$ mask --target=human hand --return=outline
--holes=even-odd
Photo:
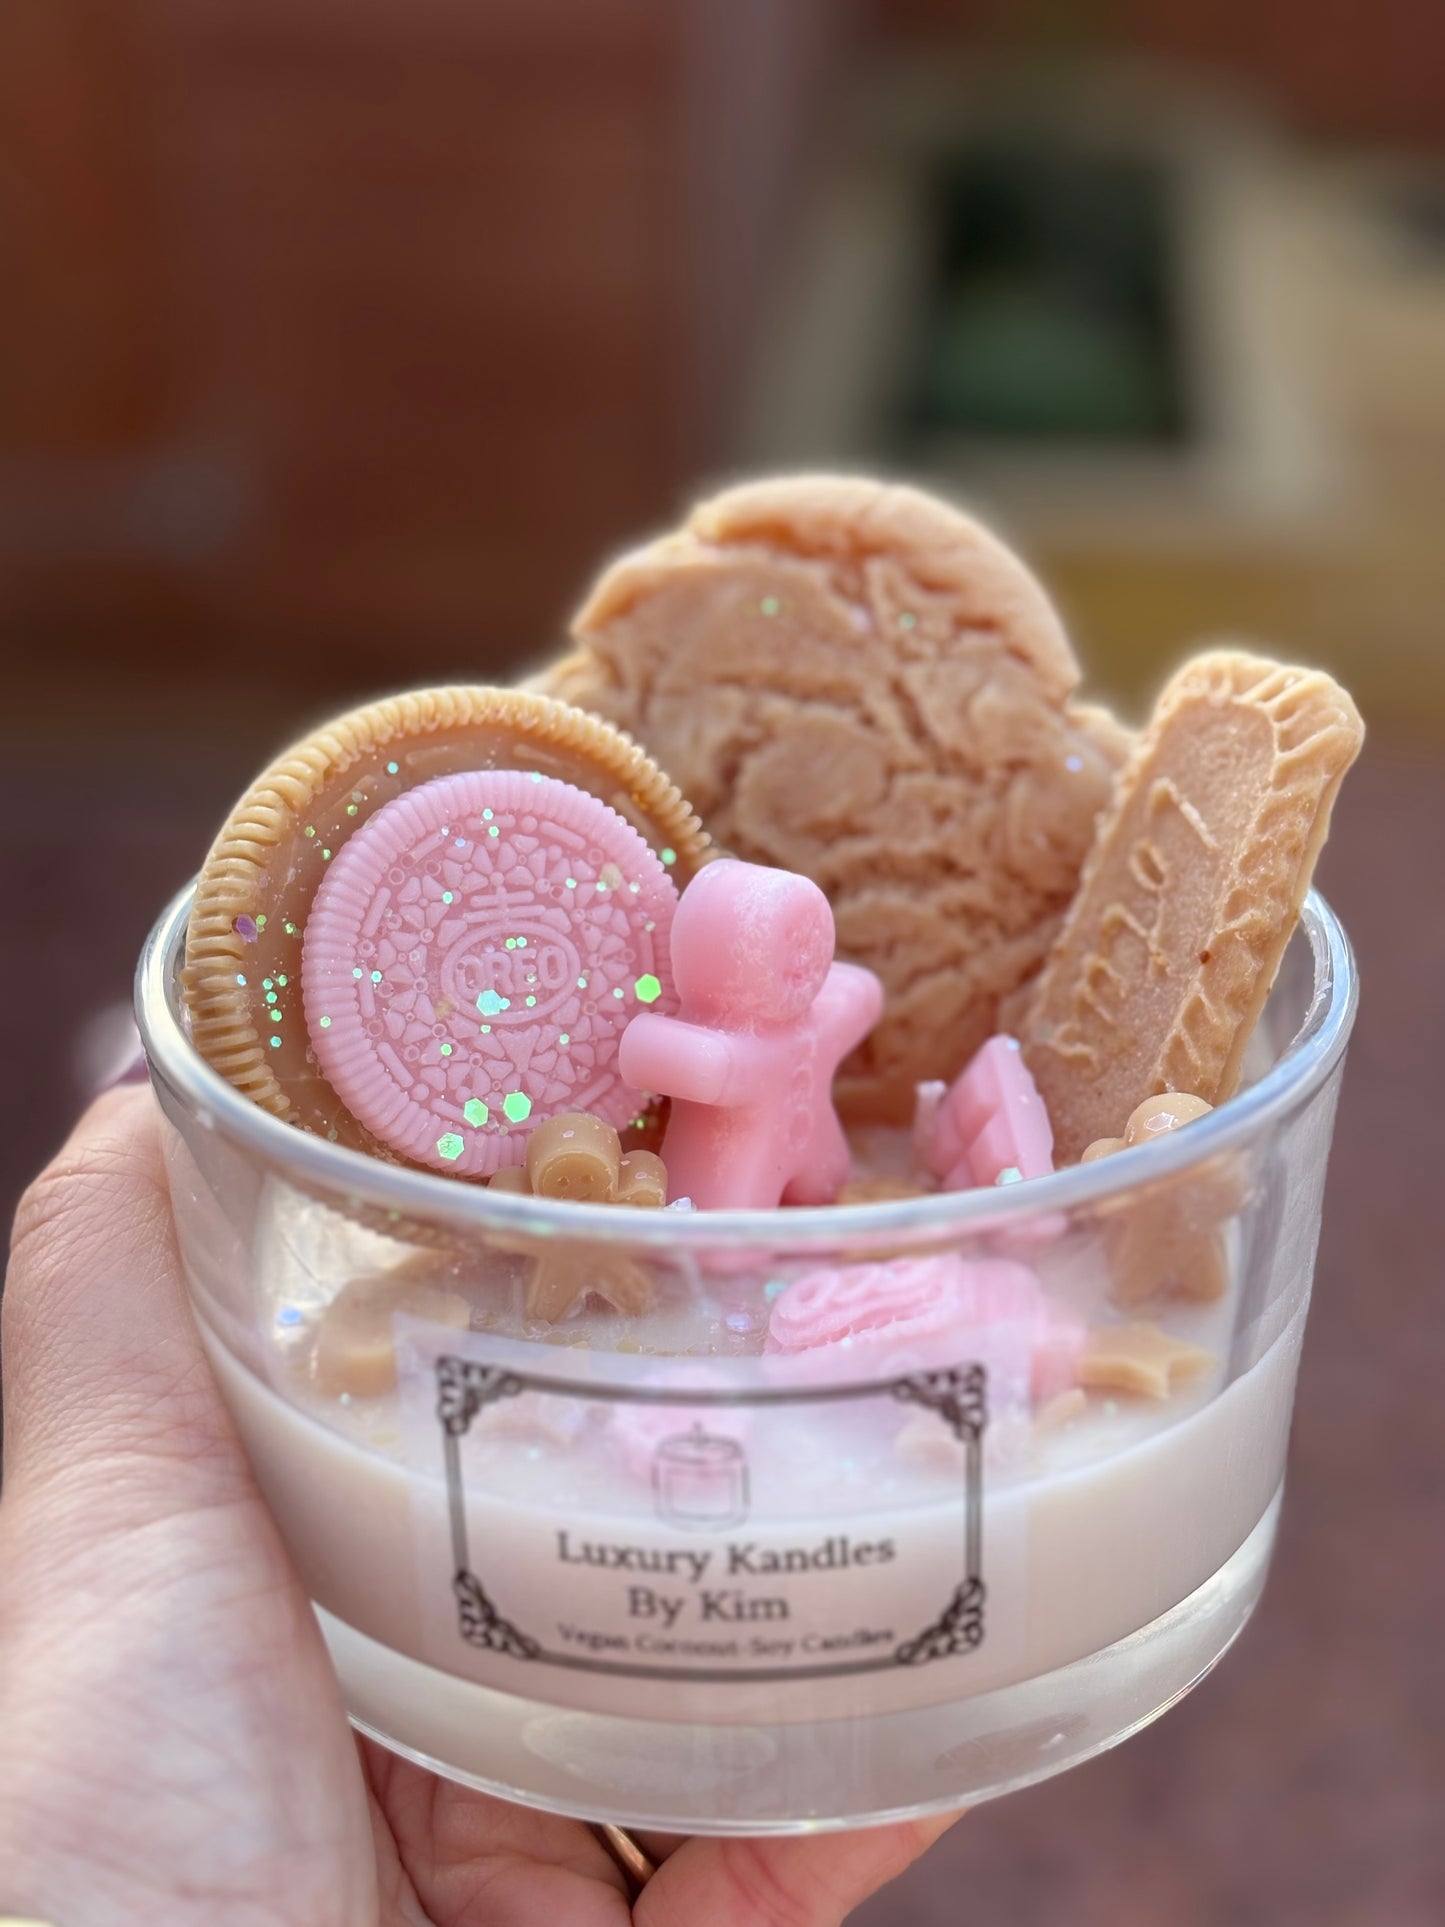
[[[212,1382],[184,1296],[151,1092],[127,1088],[100,1099],[20,1206],[3,1309],[6,1483],[0,1510],[0,1909],[70,1927],[192,1927],[621,1927],[829,1927],[919,1854],[950,1822],[945,1818],[812,1839],[642,1839],[661,1867],[633,1905],[618,1867],[590,1827],[468,1791],[351,1735],[322,1638]]]

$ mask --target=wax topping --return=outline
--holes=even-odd
[[[702,1208],[769,1208],[780,1202],[831,1203],[847,1176],[851,1158],[831,1098],[832,1079],[840,1059],[864,1037],[882,1008],[881,985],[868,971],[832,962],[835,930],[823,892],[807,878],[726,859],[712,864],[697,877],[680,903],[671,930],[671,961],[680,1007],[675,1018],[654,1008],[633,1019],[623,1039],[619,1063],[627,1080],[673,1099],[663,1148],[674,1186]]]
[[[341,1289],[319,1319],[312,1359],[312,1377],[317,1389],[328,1396],[375,1397],[389,1390],[397,1383],[392,1320],[398,1311],[440,1326],[462,1330],[468,1327],[471,1308],[464,1297],[403,1273],[384,1274],[352,1280]]]
[[[947,1191],[1016,1182],[1048,1175],[1052,1170],[1052,1134],[1047,1113],[1015,1039],[999,1034],[982,1046],[936,1104],[926,1145],[926,1161]]]
[[[1220,1154],[1198,1169],[1173,1175],[1169,1180],[1122,1199],[1109,1217],[1107,1237],[1115,1303],[1127,1307],[1157,1295],[1201,1301],[1217,1300],[1228,1286],[1227,1264],[1217,1231],[1222,1223],[1241,1208],[1245,1189],[1237,1163],[1227,1154]],[[1144,1099],[1129,1116],[1123,1138],[1102,1138],[1087,1146],[1080,1161],[1087,1163],[1154,1141],[1210,1113],[1212,1107],[1202,1099],[1183,1093],[1168,1093]]]
[[[1341,779],[1359,751],[1363,730],[1354,703],[1327,675],[1222,650],[1190,660],[1167,684],[1099,827],[1089,863],[1029,1002],[1021,1033],[1026,1055],[1052,1119],[1060,1157],[1071,1162],[1139,1103],[1141,1093],[1180,1087],[1219,1103],[1236,1089],[1244,1051],[1298,916]]]
[[[1171,1335],[1152,1323],[1130,1323],[1090,1329],[1078,1362],[1078,1383],[1090,1390],[1120,1391],[1157,1399],[1167,1398],[1179,1385],[1199,1376],[1217,1363],[1212,1353]]]
[[[564,1110],[590,1110],[615,1126],[635,1116],[641,1094],[624,1083],[616,1054],[641,974],[659,981],[658,1010],[675,1007],[665,943],[677,895],[670,877],[643,837],[609,807],[572,785],[515,771],[477,771],[445,776],[411,790],[374,814],[334,861],[315,894],[302,956],[305,1009],[319,1068],[350,1110],[375,1136],[408,1158],[465,1176],[483,1175],[522,1158],[519,1130]],[[637,893],[599,889],[609,864],[639,886]],[[576,876],[578,889],[563,890],[566,873]]]
[[[849,1121],[905,1122],[918,1078],[954,1074],[998,1025],[998,1003],[1037,969],[1068,901],[1127,739],[1110,719],[1069,699],[1080,672],[1047,597],[1013,554],[974,521],[920,491],[861,478],[812,475],[748,482],[696,507],[683,528],[624,556],[606,571],[573,626],[580,648],[544,675],[549,690],[613,720],[660,758],[705,813],[718,839],[743,858],[811,876],[827,891],[836,913],[841,957],[875,970],[887,987],[887,1012],[839,1076],[840,1107]]]
[[[617,1131],[602,1119],[585,1113],[563,1113],[541,1122],[529,1138],[524,1168],[504,1168],[492,1177],[488,1189],[522,1195],[658,1209],[666,1203],[668,1173],[661,1157],[644,1149],[623,1154]],[[635,1315],[646,1309],[653,1295],[650,1274],[640,1263],[607,1247],[560,1244],[534,1260],[526,1294],[527,1316],[553,1323],[567,1316],[590,1291],[621,1312]]]
[[[1166,1093],[1147,1098],[1134,1109],[1126,1123],[1124,1135],[1126,1144],[1132,1147],[1177,1129],[1210,1113],[1213,1106],[1200,1097],[1179,1093]]]
[[[311,1022],[301,1010],[301,956],[315,894],[381,811],[432,780],[464,772],[512,772],[538,789],[546,780],[570,784],[610,807],[634,829],[680,889],[713,852],[694,814],[669,780],[636,745],[597,717],[527,691],[462,687],[418,691],[382,700],[334,720],[278,759],[238,803],[203,867],[188,928],[183,990],[193,1041],[210,1064],[259,1106],[296,1125],[388,1161],[408,1160],[459,1175],[472,1174],[467,1154],[453,1164],[435,1151],[435,1140],[450,1131],[470,1141],[460,1119],[449,1119],[431,1134],[426,1156],[405,1154],[354,1116],[317,1062],[316,1030],[335,1031],[340,1018],[328,1005]],[[616,893],[641,903],[641,880],[603,854],[599,866],[566,865],[574,890],[606,901]],[[492,1036],[544,1002],[535,985],[487,984],[509,1010],[470,1011],[478,1036]],[[502,873],[515,847],[497,814],[455,834],[489,843]],[[633,995],[637,982],[666,975],[641,957],[625,979],[619,1009],[644,1008],[648,997]],[[453,879],[435,879],[439,905],[460,918],[472,913]],[[503,924],[495,933],[508,965],[527,957],[526,950],[505,951],[505,938],[528,934]],[[462,1054],[455,1035],[441,1035],[432,1062]],[[371,958],[357,979],[382,985]],[[518,1124],[501,1109],[502,1089],[492,1127]],[[279,993],[269,1004],[259,985],[264,974]],[[516,1082],[514,1105],[533,1093]],[[451,845],[447,860],[471,855]]]

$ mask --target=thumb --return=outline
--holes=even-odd
[[[7,1492],[16,1494],[104,1463],[108,1474],[159,1465],[170,1504],[221,1499],[243,1491],[250,1477],[206,1364],[184,1292],[161,1150],[159,1113],[149,1088],[122,1088],[100,1097],[79,1122],[67,1144],[24,1194],[16,1218],[3,1304],[4,1432]]]

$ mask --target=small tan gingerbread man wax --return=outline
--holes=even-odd
[[[622,1154],[618,1133],[602,1120],[585,1112],[562,1113],[539,1124],[529,1138],[525,1164],[495,1173],[488,1189],[579,1202],[610,1203],[639,1208],[660,1208],[666,1203],[667,1173],[662,1158],[646,1150]],[[570,1245],[537,1259],[526,1292],[526,1315],[554,1323],[567,1315],[587,1292],[595,1293],[621,1312],[636,1315],[648,1307],[652,1288],[649,1273],[627,1255],[596,1245],[580,1247]]]

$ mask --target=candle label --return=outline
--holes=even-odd
[[[950,1675],[987,1645],[989,1681],[1022,1641],[1020,1506],[1006,1531],[991,1526],[984,1491],[1027,1433],[1027,1391],[1014,1373],[978,1358],[845,1384],[758,1382],[724,1388],[701,1361],[677,1361],[670,1385],[604,1385],[531,1367],[537,1348],[495,1343],[398,1319],[398,1349],[429,1664],[544,1699],[566,1696],[541,1678],[553,1668],[626,1678],[722,1683],[786,1681],[948,1666]],[[973,1683],[952,1676],[941,1691],[971,1692]]]

